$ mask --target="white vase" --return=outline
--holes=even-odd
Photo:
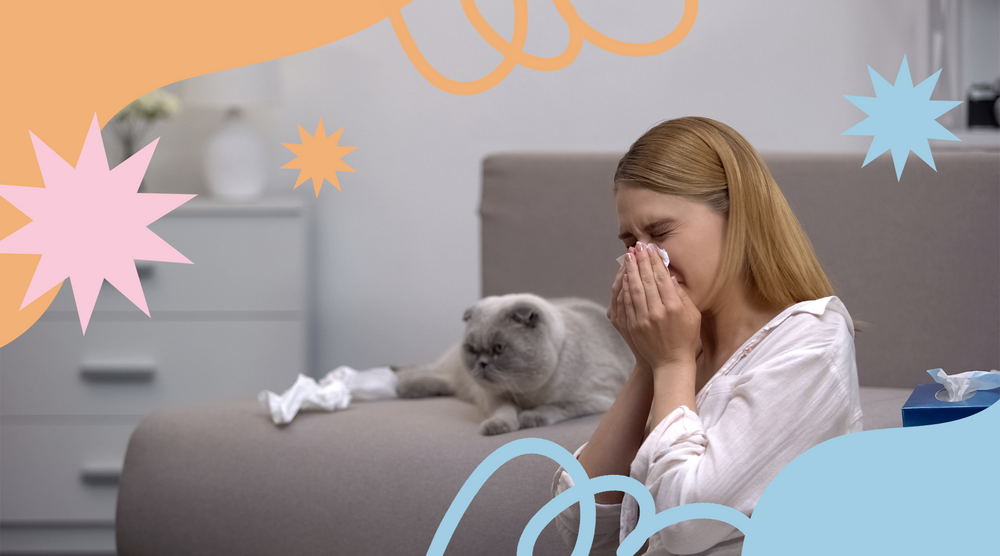
[[[260,196],[265,189],[267,170],[265,163],[267,154],[266,145],[258,133],[244,121],[239,111],[231,111],[223,128],[209,143],[205,155],[205,178],[212,193],[221,200],[248,201]]]

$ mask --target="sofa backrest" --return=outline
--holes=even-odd
[[[855,319],[871,325],[855,337],[861,385],[907,387],[931,381],[925,370],[940,367],[949,373],[1000,368],[1000,152],[943,152],[934,155],[937,172],[911,154],[899,183],[888,154],[862,167],[863,153],[764,153],[764,159],[813,244],[818,257],[835,290]],[[501,153],[484,158],[481,206],[483,296],[529,291],[547,297],[580,296],[608,305],[617,257],[625,252],[618,233],[611,181],[621,153]]]

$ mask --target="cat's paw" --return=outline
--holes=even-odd
[[[449,385],[445,381],[423,377],[418,379],[403,380],[403,379],[398,380],[396,389],[397,395],[401,398],[420,398],[436,396],[447,396],[453,393]]]
[[[523,410],[518,415],[518,420],[521,428],[529,428],[545,426],[551,424],[549,418],[543,413],[532,410]]]
[[[488,419],[487,419],[480,424],[479,430],[480,434],[489,436],[507,433],[517,429],[517,425],[505,419],[497,417],[493,417]]]

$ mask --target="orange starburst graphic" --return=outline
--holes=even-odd
[[[324,178],[340,190],[336,172],[341,171],[356,172],[340,159],[358,147],[337,146],[344,127],[327,137],[322,120],[320,118],[315,135],[310,135],[299,124],[298,128],[302,144],[288,143],[281,143],[298,156],[280,168],[301,169],[294,187],[296,188],[307,180],[312,179],[315,192],[318,197]]]

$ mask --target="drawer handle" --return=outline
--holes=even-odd
[[[121,364],[108,365],[86,364],[81,366],[80,373],[82,379],[89,382],[110,383],[128,383],[151,382],[155,377],[156,369],[154,364],[121,365]]]
[[[85,484],[95,486],[105,486],[118,485],[122,471],[122,465],[84,465],[81,471],[81,479]]]

